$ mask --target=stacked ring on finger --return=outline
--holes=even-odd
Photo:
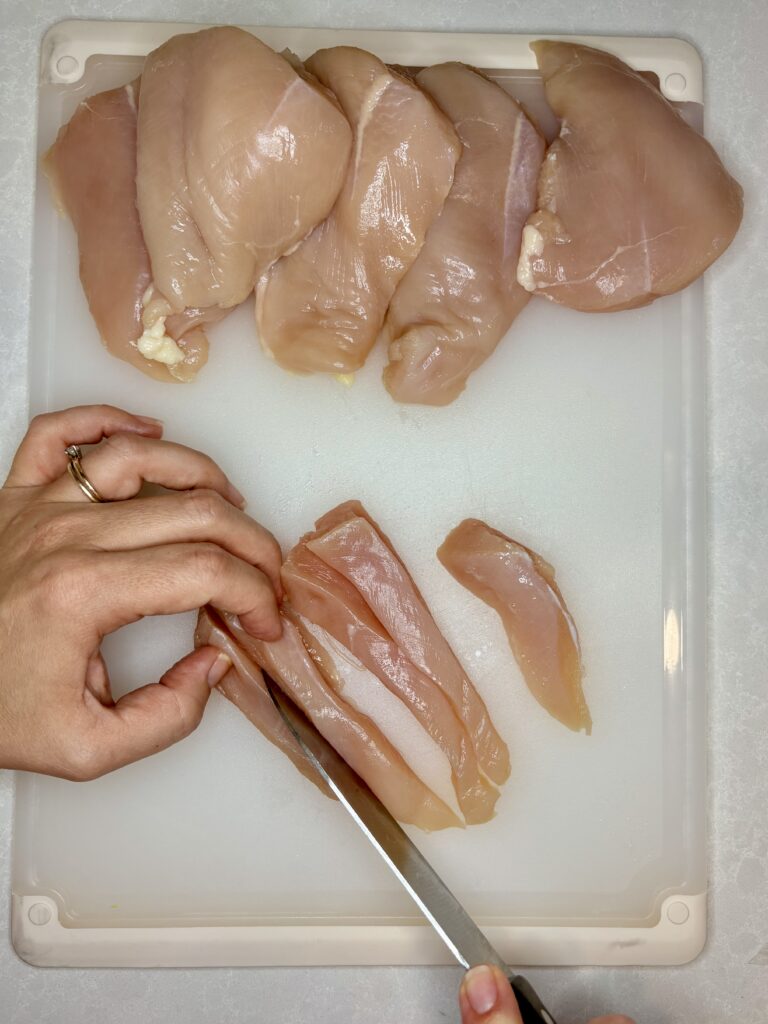
[[[98,444],[79,454],[80,464],[68,470],[78,456],[74,445],[61,449],[70,461],[67,472],[49,484],[46,495],[53,500],[71,501],[75,492],[80,500],[96,500],[80,483],[74,473],[78,467],[97,496],[106,502],[120,502],[138,495],[145,483],[173,490],[208,488],[215,490],[238,508],[242,508],[245,503],[243,496],[231,483],[221,469],[209,456],[177,443],[125,433],[118,433],[105,438]]]
[[[69,459],[68,468],[69,474],[85,495],[91,502],[98,503],[102,503],[108,500],[101,496],[101,495],[88,478],[82,467],[82,451],[79,445],[75,444],[66,447],[65,451]]]

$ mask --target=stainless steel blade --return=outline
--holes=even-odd
[[[283,718],[311,762],[403,885],[459,963],[466,968],[482,964],[496,964],[507,974],[508,967],[479,928],[383,804],[277,685],[265,675],[265,680],[272,699]]]

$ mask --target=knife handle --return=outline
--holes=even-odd
[[[517,1000],[523,1024],[556,1024],[553,1017],[543,1004],[532,986],[522,975],[510,974],[509,980]]]

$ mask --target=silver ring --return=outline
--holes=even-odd
[[[65,452],[69,460],[68,471],[73,480],[79,487],[88,500],[95,503],[102,503],[106,501],[100,494],[90,481],[84,471],[81,463],[82,455],[82,451],[79,445],[74,444],[67,447]]]

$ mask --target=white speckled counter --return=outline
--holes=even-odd
[[[762,0],[661,0],[644,5],[593,0],[577,7],[562,0],[543,0],[535,6],[479,0],[426,0],[417,7],[399,1],[373,9],[361,0],[334,0],[208,4],[194,0],[96,0],[92,3],[43,0],[25,4],[1,0],[0,75],[0,354],[4,370],[0,391],[0,469],[4,472],[26,421],[26,365],[36,83],[39,39],[48,26],[64,17],[104,17],[238,23],[525,32],[580,32],[682,36],[700,48],[705,66],[707,132],[745,188],[747,215],[736,244],[706,280],[710,375],[710,640],[711,914],[709,943],[703,955],[689,967],[662,969],[570,969],[529,971],[561,1024],[582,1024],[589,1016],[614,1010],[629,1013],[641,1024],[763,1024],[768,1018],[768,592],[764,582],[768,565],[768,295],[765,238],[768,227],[768,203],[761,178],[768,163],[768,134],[764,128],[768,88],[762,45],[768,37],[768,9]],[[412,1024],[456,1020],[455,997],[460,973],[448,968],[80,971],[32,969],[17,959],[7,938],[12,779],[0,772],[0,1023],[5,1024],[183,1024],[216,1024],[359,1021],[364,1024]]]

